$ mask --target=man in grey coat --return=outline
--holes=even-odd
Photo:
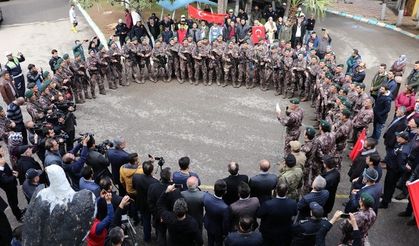
[[[203,218],[203,213],[204,209],[203,198],[205,193],[199,190],[198,187],[198,179],[194,176],[190,176],[187,180],[187,190],[181,192],[181,194],[187,203],[188,207],[188,214],[196,220],[198,224],[199,229],[202,234]]]

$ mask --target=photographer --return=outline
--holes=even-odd
[[[59,149],[59,145],[57,141],[53,138],[48,138],[48,136],[45,142],[45,147],[46,151],[45,152],[45,156],[44,167],[54,164],[60,165],[62,168],[63,164],[61,156]]]
[[[86,164],[92,168],[94,173],[94,179],[96,182],[105,176],[111,177],[111,175],[108,169],[109,163],[109,162],[105,156],[96,149],[96,143],[94,138],[92,134],[88,134],[90,135],[89,141],[87,143],[87,148],[89,149]]]
[[[77,144],[76,147],[69,152],[64,155],[62,159],[63,159],[63,168],[66,174],[73,189],[77,191],[79,190],[79,181],[81,177],[81,171],[87,159],[88,153],[88,151],[87,144],[90,138],[88,135],[83,138],[82,143]],[[81,148],[80,158],[76,159],[75,155],[80,151]]]

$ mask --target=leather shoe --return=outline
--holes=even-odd
[[[410,214],[405,211],[398,213],[398,216],[401,217],[409,217],[413,214]]]

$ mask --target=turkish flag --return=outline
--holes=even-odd
[[[363,129],[363,130],[360,134],[352,150],[349,155],[349,158],[353,161],[359,154],[362,150],[364,145],[364,143],[366,139],[366,129]]]
[[[258,43],[260,39],[265,40],[266,38],[266,34],[264,26],[253,26],[252,28],[252,32],[251,39],[253,44],[254,44]]]
[[[414,213],[418,230],[419,228],[419,180],[416,180],[408,185],[407,187],[409,192],[409,197]]]
[[[224,24],[225,18],[228,15],[226,14],[214,14],[192,7],[194,6],[188,5],[188,13],[190,17],[195,19],[204,20],[210,23]]]

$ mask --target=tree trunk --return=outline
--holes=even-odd
[[[386,8],[387,1],[385,1],[387,0],[383,1],[382,6],[380,18],[380,20],[385,20]]]
[[[250,17],[252,6],[252,0],[247,0],[245,6],[245,11],[249,16]]]
[[[239,12],[240,2],[240,0],[236,0],[235,7],[234,15],[235,14],[237,16]]]
[[[404,11],[406,0],[401,0],[400,5],[400,7],[398,11],[398,15],[397,19],[396,26],[401,26],[402,24],[403,19]]]
[[[224,5],[225,7],[224,2],[226,0],[218,0],[218,13],[221,13],[219,14],[225,13],[225,12]]]
[[[288,19],[290,10],[291,2],[291,0],[287,0],[285,13],[284,16],[284,20]]]
[[[150,39],[153,47],[154,47],[155,43],[154,37],[152,35],[149,29],[147,24],[146,19],[144,19],[142,14],[140,10],[138,9],[136,9],[137,13],[139,14],[140,18],[143,22],[145,28],[148,36],[149,36]]]

